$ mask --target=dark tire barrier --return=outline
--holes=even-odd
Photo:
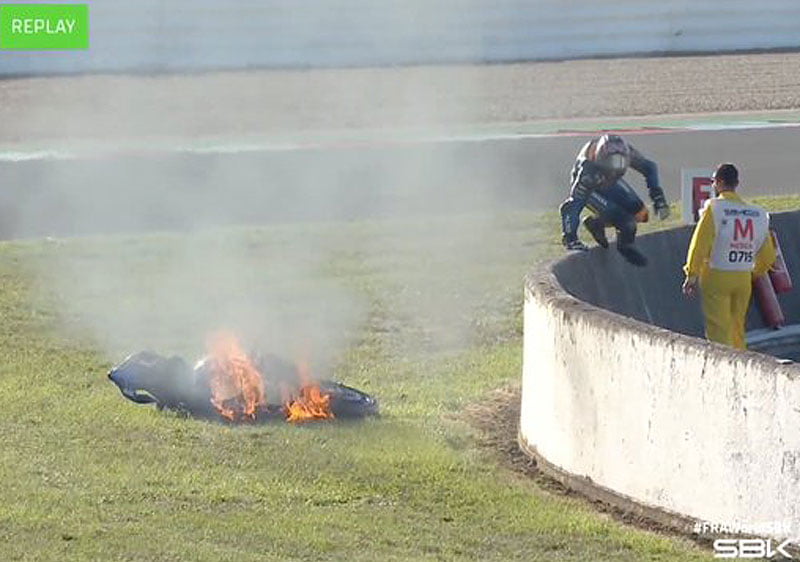
[[[691,229],[686,227],[640,237],[640,248],[651,257],[649,268],[630,267],[613,249],[570,255],[528,275],[525,286],[523,380],[519,443],[525,452],[537,459],[543,471],[587,495],[687,531],[698,521],[748,532],[777,536],[798,535],[800,524],[800,367],[760,353],[739,351],[703,340],[699,301],[685,300],[680,292],[685,256]],[[773,226],[778,229],[790,273],[800,280],[800,212],[773,214]],[[779,297],[789,324],[800,324],[800,297],[796,291]],[[757,311],[750,310],[748,330],[762,329]]]

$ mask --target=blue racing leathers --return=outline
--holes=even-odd
[[[571,172],[571,186],[569,198],[563,202],[559,209],[561,214],[563,238],[565,242],[576,240],[581,211],[587,206],[606,224],[615,226],[618,231],[618,244],[632,244],[635,238],[637,213],[640,221],[646,219],[646,209],[643,202],[627,182],[622,179],[625,172],[610,172],[594,160],[594,150],[599,137],[586,143],[579,153]],[[659,183],[658,167],[654,161],[648,159],[632,146],[628,145],[630,152],[630,167],[644,176],[650,196],[656,208],[667,207],[666,199]]]

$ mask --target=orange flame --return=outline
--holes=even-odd
[[[334,419],[330,404],[330,396],[322,392],[320,386],[312,380],[308,363],[303,362],[298,365],[297,371],[301,384],[298,397],[285,403],[288,422],[297,423],[326,419]]]
[[[210,381],[211,401],[222,417],[231,421],[255,420],[260,408],[266,405],[264,385],[262,377],[233,335],[226,333],[217,333],[209,339],[210,355],[214,362]]]

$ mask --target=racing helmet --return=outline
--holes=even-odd
[[[626,170],[630,161],[630,149],[627,143],[621,136],[612,134],[605,134],[598,139],[595,150],[595,162],[610,172],[622,175]]]

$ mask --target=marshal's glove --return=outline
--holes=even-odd
[[[670,209],[662,190],[660,188],[651,189],[651,196],[653,203],[655,213],[661,221],[666,220],[670,215]]]

